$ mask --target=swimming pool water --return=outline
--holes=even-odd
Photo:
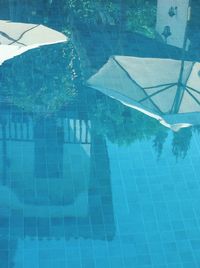
[[[150,57],[179,59],[181,55],[180,48],[170,46],[137,32],[125,29],[119,24],[104,24],[83,20],[78,21],[71,9],[62,1],[37,2],[20,2],[1,3],[0,14],[1,19],[45,24],[69,35],[70,41],[65,44],[59,44],[32,50],[3,64],[0,70],[0,180],[0,268],[150,268],[190,268],[200,267],[200,174],[199,163],[200,155],[199,126],[174,132],[160,125],[160,123],[86,86],[87,79],[98,71],[111,55],[122,55],[140,57]],[[198,44],[193,41],[197,49],[188,52],[186,57],[192,60],[198,61]]]

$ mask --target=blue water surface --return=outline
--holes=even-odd
[[[69,42],[35,49],[4,63],[0,70],[0,181],[0,268],[193,268],[200,267],[200,173],[199,162],[200,158],[199,127],[188,128],[175,132],[164,127],[157,121],[114,100],[86,86],[87,79],[98,71],[107,61],[110,56],[115,55],[180,59],[182,52],[180,48],[170,46],[151,37],[122,27],[121,23],[102,23],[100,19],[86,21],[74,14],[70,8],[62,1],[40,1],[0,3],[0,19],[24,22],[41,23],[64,33],[69,37]],[[198,45],[193,37],[192,44],[194,49],[187,52],[185,57],[198,62]],[[190,36],[195,36],[191,25]]]

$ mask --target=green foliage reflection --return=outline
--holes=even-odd
[[[152,137],[160,130],[165,128],[156,121],[157,120],[152,119],[141,113],[132,109],[130,109],[116,101],[107,97],[102,96],[96,103],[96,107],[93,111],[93,122],[95,131],[106,136],[111,142],[116,143],[120,145],[128,145],[132,143],[137,140],[147,139]]]
[[[118,25],[122,26],[126,30],[128,30],[144,34],[150,37],[155,37],[156,8],[156,0],[149,1],[141,0],[138,1],[120,0],[105,1],[99,0],[95,1],[91,0],[85,0],[81,1],[77,0],[70,0],[66,1],[65,10],[71,10],[73,15],[76,19],[81,20],[87,23],[95,24],[112,25]]]
[[[200,133],[199,127],[187,128],[182,129],[177,132],[172,132],[168,129],[160,124],[157,120],[151,118],[137,111],[127,107],[121,104],[121,103],[106,96],[97,94],[97,101],[95,105],[93,105],[92,114],[91,112],[93,130],[98,134],[104,135],[110,142],[117,144],[120,146],[129,145],[137,140],[141,140],[145,139],[151,141],[153,147],[157,153],[158,158],[161,157],[164,145],[170,132],[172,133],[171,150],[174,155],[176,159],[185,158],[190,147],[192,136],[194,132]]]
[[[172,151],[176,158],[183,158],[187,155],[188,149],[189,149],[192,136],[192,128],[184,128],[178,132],[174,133],[173,137],[172,146]]]
[[[43,113],[52,113],[56,111],[73,100],[77,94],[76,83],[76,74],[73,68],[74,60],[72,46],[71,44],[65,45],[54,45],[33,50],[13,59],[4,65],[1,69],[2,77],[6,78],[1,83],[1,93],[8,102],[15,105],[20,108],[23,108],[26,112]]]

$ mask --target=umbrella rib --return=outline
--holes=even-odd
[[[166,84],[162,84],[155,86],[148,87],[144,87],[144,89],[148,89],[157,88],[164,86],[173,85],[171,86],[178,84],[176,83],[168,83]]]
[[[192,98],[200,105],[200,103],[198,99],[186,88],[187,89],[185,89]]]
[[[15,39],[11,37],[7,34],[4,32],[0,31],[0,35],[1,35],[5,38],[6,38],[11,41],[15,42],[16,40]],[[25,46],[25,44],[18,42],[20,44]],[[9,45],[10,45],[10,44],[9,43]]]
[[[150,95],[148,95],[148,96],[144,98],[139,101],[140,103],[148,99],[149,99],[154,96],[172,87],[178,83],[174,83],[172,84],[171,84],[168,86],[155,92]]]
[[[187,88],[197,93],[198,94],[200,94],[200,92],[197,90],[191,87],[186,85],[186,89]]]
[[[116,57],[112,57],[115,62],[124,72],[127,76],[133,83],[137,84],[137,86],[142,87],[134,80],[133,79],[123,66],[114,58]]]
[[[31,28],[30,28],[21,34],[19,38],[15,40],[13,38],[13,42],[8,45],[11,45],[15,43],[21,43],[19,42],[18,42],[25,34],[33,29],[38,27],[39,26],[41,25],[39,24],[37,25],[36,25]],[[25,46],[27,45],[22,43],[20,44],[23,44]]]
[[[139,87],[140,87],[140,88],[147,97],[148,97],[148,96],[144,89],[134,80],[132,78],[122,65],[114,58],[116,57],[112,57],[112,58],[115,62],[124,72],[131,81]],[[150,99],[149,100],[152,104],[152,106],[153,104],[156,108],[162,115],[163,113],[157,105]]]

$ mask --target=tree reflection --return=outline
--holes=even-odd
[[[73,68],[74,61],[72,44],[65,44],[63,45],[58,45],[36,49],[17,58],[15,58],[4,66],[1,70],[2,79],[0,83],[1,85],[1,93],[6,101],[7,102],[15,105],[20,108],[23,108],[26,112],[43,113],[52,113],[57,111],[64,105],[66,105],[73,101],[77,94],[76,82],[77,78]]]
[[[181,130],[180,131],[173,134],[172,149],[173,154],[175,155],[176,159],[180,158],[184,158],[187,154],[188,150],[189,150],[192,136],[192,128],[185,128]]]
[[[110,98],[102,95],[98,93],[95,97],[97,98],[95,105],[93,105],[91,116],[92,116],[93,127],[95,132],[103,135],[110,141],[119,145],[120,146],[129,145],[138,140],[140,141],[145,139],[152,141],[152,145],[156,152],[159,160],[160,156],[161,157],[164,145],[167,139],[170,130],[169,130],[156,121],[139,112],[129,108],[121,104],[117,101]],[[196,126],[194,127],[181,129],[179,132],[173,132],[173,136],[171,144],[171,150],[176,159],[185,158],[190,147],[192,136],[194,132],[200,133],[200,127]]]
[[[164,129],[162,129],[156,133],[155,137],[153,141],[153,146],[155,150],[157,153],[157,155],[158,159],[159,159],[161,155],[163,150],[163,146],[168,136],[168,132],[167,130],[163,128]]]
[[[98,133],[104,134],[111,142],[116,143],[120,145],[128,145],[132,143],[137,140],[148,139],[156,135],[158,131],[164,128],[164,127],[152,119],[147,118],[147,116],[137,111],[130,109],[116,101],[104,96],[100,96],[96,104],[96,107],[93,108],[93,118],[95,129]]]

